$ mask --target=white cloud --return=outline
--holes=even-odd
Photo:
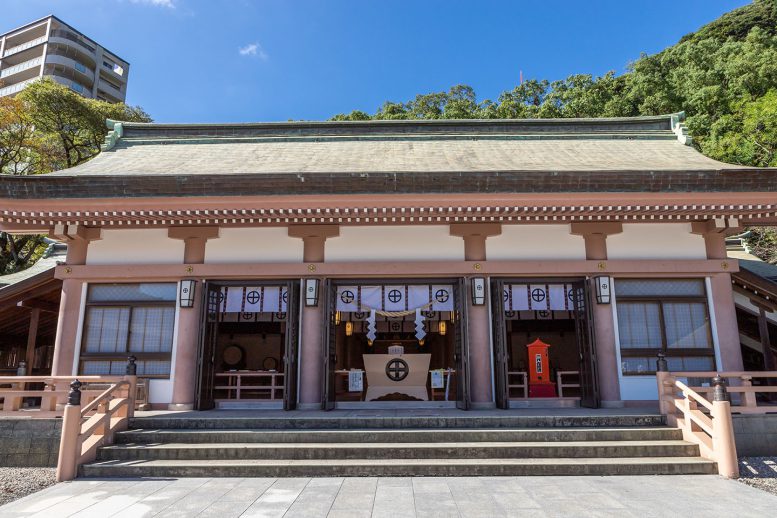
[[[260,44],[256,43],[251,43],[247,45],[238,49],[239,55],[243,56],[257,57],[265,62],[269,57]]]
[[[175,8],[175,0],[130,0],[130,2],[135,3],[147,4],[155,6],[171,8]]]

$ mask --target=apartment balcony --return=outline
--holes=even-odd
[[[110,102],[123,102],[125,98],[125,93],[111,84],[104,80],[100,80],[98,84],[98,90],[103,96],[107,97]]]
[[[38,76],[34,78],[28,79],[7,87],[0,88],[0,97],[3,97],[16,94],[25,88],[28,84],[38,80]]]
[[[68,70],[73,71],[80,77],[74,78],[81,82],[88,85],[92,85],[95,79],[95,75],[94,71],[78,61],[69,57],[49,54],[46,58],[46,65],[56,65],[59,67],[63,67]]]
[[[19,45],[6,49],[3,54],[4,58],[23,51],[42,44],[46,42],[47,38],[46,36],[42,36]]]
[[[0,73],[0,79],[5,79],[39,67],[43,62],[43,57],[37,57],[21,63],[4,69]],[[34,75],[38,76],[38,71],[34,71]]]
[[[79,39],[77,35],[69,31],[61,30],[52,30],[49,40],[50,43],[55,43],[68,46],[73,46],[81,49],[94,59],[96,49],[91,45]]]
[[[87,97],[91,98],[92,96],[90,88],[82,84],[77,81],[67,77],[60,75],[55,71],[53,72],[47,72],[45,75],[49,77],[56,82],[68,87],[75,92]]]

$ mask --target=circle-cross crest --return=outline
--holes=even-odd
[[[352,303],[354,301],[355,297],[354,293],[352,291],[348,290],[344,290],[341,294],[340,298],[343,303],[348,304]]]
[[[390,302],[395,303],[396,303],[402,300],[402,295],[400,291],[396,289],[391,289],[393,290],[390,290],[387,296]]]
[[[259,302],[260,300],[260,296],[259,292],[254,290],[255,291],[251,291],[246,294],[246,301],[251,304],[255,304]]]
[[[385,369],[387,377],[391,380],[397,382],[404,380],[408,376],[409,372],[409,367],[406,361],[399,358],[395,358],[390,360],[387,364]]]
[[[448,301],[450,297],[450,295],[448,291],[443,289],[438,289],[435,293],[435,297],[436,301],[440,303],[444,303]]]

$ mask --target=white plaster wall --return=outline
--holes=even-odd
[[[100,240],[90,242],[87,251],[87,264],[100,265],[130,264],[182,264],[184,253],[184,240],[169,239],[167,229],[123,229],[121,230],[103,230]]]
[[[620,382],[621,400],[658,400],[657,380],[655,376],[622,376]]]
[[[172,402],[173,390],[173,380],[161,379],[153,379],[149,381],[149,403],[154,404],[169,404]]]
[[[706,251],[703,236],[691,234],[691,224],[677,223],[636,223],[634,224],[623,224],[623,233],[607,236],[607,254],[609,259],[706,259]]]
[[[449,235],[449,225],[431,225],[429,226],[381,226],[359,227],[340,227],[340,235],[326,240],[325,261],[330,262],[373,261],[411,261],[464,260],[464,240],[460,237]]]
[[[298,263],[303,261],[303,239],[288,237],[288,231],[286,227],[276,228],[220,228],[219,239],[209,239],[206,244],[205,263],[278,263],[291,262]]]
[[[502,231],[500,235],[487,238],[486,244],[486,256],[488,260],[530,260],[547,259],[576,260],[585,259],[585,246],[583,237],[570,234],[570,225],[517,225],[502,225]]]

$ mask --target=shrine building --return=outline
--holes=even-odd
[[[178,410],[224,408],[266,409],[619,407],[656,405],[656,357],[664,354],[671,371],[743,370],[732,279],[739,262],[726,256],[725,239],[747,226],[777,224],[777,169],[748,168],[714,161],[695,151],[679,114],[662,116],[603,119],[376,121],[231,124],[143,124],[110,121],[103,152],[86,164],[41,176],[0,177],[0,231],[44,234],[67,243],[67,258],[54,269],[62,290],[50,373],[57,375],[123,374],[128,356],[134,356],[153,408]]]

